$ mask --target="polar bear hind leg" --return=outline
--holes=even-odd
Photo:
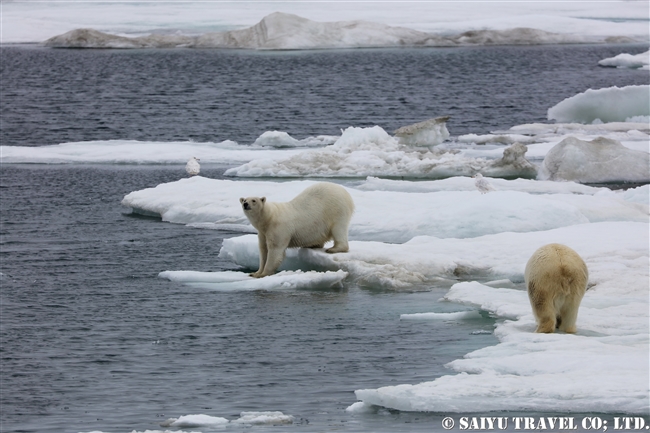
[[[327,253],[349,252],[348,235],[348,230],[349,220],[344,222],[340,222],[336,224],[332,227],[331,234],[334,241],[334,245],[326,250]]]

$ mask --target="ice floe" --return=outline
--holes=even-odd
[[[201,414],[196,414],[192,415],[185,415],[178,418],[171,418],[160,424],[163,427],[191,428],[200,427],[218,427],[226,425],[230,422],[228,419],[221,417],[217,417]]]
[[[204,427],[212,429],[216,428],[220,430],[229,424],[242,425],[276,425],[289,424],[293,423],[294,419],[293,415],[286,415],[282,412],[278,411],[245,411],[240,413],[240,417],[234,420],[202,414],[188,415],[184,415],[177,418],[170,418],[160,424],[163,427],[186,428],[197,428]],[[154,433],[148,430],[144,433],[149,432]],[[182,432],[174,430],[178,433]]]
[[[607,67],[627,68],[634,69],[644,69],[646,70],[650,68],[650,50],[645,52],[634,55],[626,53],[622,53],[614,57],[603,59],[598,62],[599,65]]]
[[[281,290],[310,289],[315,290],[339,287],[341,282],[347,277],[347,273],[342,270],[321,272],[311,271],[305,272],[299,271],[285,271],[263,278],[254,278],[245,273],[232,271],[216,272],[181,271],[165,271],[160,273],[159,277],[182,283],[189,286],[218,291],[250,291],[259,290],[270,291]]]
[[[276,158],[284,159],[303,150],[299,148],[290,148],[278,149],[272,146],[254,146],[240,145],[233,141],[227,140],[219,143],[175,142],[142,142],[130,140],[110,140],[102,141],[74,142],[43,146],[0,146],[0,163],[37,163],[54,164],[77,163],[122,164],[185,164],[191,157],[197,157],[205,164],[240,164],[259,158],[272,160]],[[313,141],[309,138],[304,141],[307,147]],[[313,139],[320,144],[325,142],[319,138]]]
[[[521,232],[539,230],[597,221],[640,221],[648,217],[647,209],[641,204],[627,201],[623,195],[606,190],[599,194],[577,195],[567,191],[576,191],[576,184],[566,183],[566,193],[550,194],[532,194],[515,190],[517,185],[530,185],[522,180],[500,182],[495,186],[506,185],[505,189],[484,195],[476,191],[471,178],[457,178],[454,183],[466,182],[468,191],[435,190],[404,193],[398,191],[370,190],[372,183],[362,184],[364,190],[348,187],[356,206],[349,233],[352,240],[373,240],[387,242],[404,242],[418,235],[465,238],[504,231]],[[130,193],[124,197],[122,204],[141,214],[159,216],[165,221],[183,224],[200,223],[207,229],[211,223],[226,229],[228,224],[235,224],[234,231],[241,231],[241,226],[250,227],[240,207],[239,198],[253,195],[266,197],[270,200],[280,202],[289,201],[314,182],[310,181],[274,182],[217,180],[196,176]]]
[[[635,85],[620,88],[615,86],[601,89],[589,89],[584,92],[568,98],[548,109],[548,119],[563,122],[591,123],[596,122],[623,122],[628,120],[649,123],[650,119],[650,85]]]
[[[492,234],[468,238],[441,238],[429,235],[416,236],[404,243],[389,243],[392,236],[388,234],[383,241],[351,241],[349,253],[342,254],[327,254],[320,250],[304,249],[287,249],[287,257],[280,269],[325,270],[343,269],[350,274],[345,281],[367,287],[390,289],[399,289],[442,281],[453,281],[459,279],[479,279],[484,281],[507,279],[517,282],[523,282],[523,269],[528,258],[536,248],[529,249],[530,239],[548,238],[548,242],[562,243],[568,232],[572,237],[583,236],[607,242],[608,236],[617,236],[617,230],[633,228],[647,230],[647,214],[637,222],[611,222],[577,223],[550,230],[542,230],[516,233],[507,229]],[[256,235],[245,235],[224,240],[219,256],[249,269],[256,269],[258,261],[257,239]],[[513,260],[507,249],[514,239],[520,239],[529,255],[520,264]],[[595,230],[614,231],[593,236],[590,232]],[[505,250],[491,244],[505,243]],[[590,241],[579,239],[574,242]]]

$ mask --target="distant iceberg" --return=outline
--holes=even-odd
[[[584,92],[568,98],[548,109],[548,119],[560,122],[596,123],[605,122],[621,122],[630,121],[647,123],[650,115],[650,85],[633,85],[620,88],[615,86],[601,89],[589,89]]]
[[[396,27],[378,23],[358,20],[352,21],[318,22],[287,13],[275,12],[265,17],[258,23],[248,28],[221,32],[212,32],[194,36],[174,34],[154,34],[132,38],[111,34],[88,28],[76,29],[53,37],[45,41],[45,46],[55,48],[117,48],[121,49],[136,48],[222,48],[268,50],[287,50],[353,48],[403,47],[435,47],[481,45],[520,45],[577,43],[586,42],[585,38],[579,36],[553,33],[538,29],[518,28],[503,30],[473,30],[450,36],[442,36],[402,27]]]

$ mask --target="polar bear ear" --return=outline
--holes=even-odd
[[[262,203],[265,203],[266,199],[266,197],[261,197],[260,200]]]
[[[239,199],[239,200],[242,205],[245,199],[243,197]]]

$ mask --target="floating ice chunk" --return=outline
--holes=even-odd
[[[622,122],[637,116],[650,116],[650,85],[634,85],[621,88],[613,87],[594,90],[590,89],[584,92],[566,99],[562,101],[548,110],[548,119],[563,122],[591,123],[599,120],[603,122]]]
[[[232,421],[234,423],[241,424],[258,425],[265,424],[269,425],[288,424],[292,424],[295,418],[291,415],[286,415],[279,411],[266,411],[264,412],[241,412],[240,418]]]
[[[363,402],[356,402],[346,408],[346,412],[356,414],[363,414],[374,413],[376,408],[371,405],[367,404]]]
[[[602,66],[622,68],[630,68],[635,69],[639,68],[644,69],[649,69],[650,61],[650,51],[646,51],[646,52],[634,55],[623,53],[611,58],[607,58],[599,61],[598,64]]]
[[[229,419],[201,414],[195,414],[193,415],[185,415],[178,418],[171,418],[160,424],[164,427],[193,428],[198,427],[217,427],[224,426],[229,423]]]
[[[650,157],[649,153],[632,150],[622,146],[620,142],[602,137],[587,142],[573,137],[568,137],[551,149],[545,157],[543,165],[544,171],[542,175],[552,180],[568,180],[586,183],[627,181],[628,182],[650,182]]]
[[[476,310],[468,311],[445,313],[437,313],[433,312],[429,313],[422,313],[404,314],[400,315],[400,320],[419,321],[434,321],[438,320],[443,321],[454,321],[463,320],[482,319],[480,312]]]
[[[446,116],[431,119],[421,122],[399,128],[393,134],[399,138],[399,144],[417,146],[434,146],[440,144],[450,136],[446,123],[450,117]]]
[[[334,136],[327,136],[323,135],[314,137],[309,137],[302,140],[298,140],[292,137],[288,133],[281,131],[267,131],[257,138],[253,144],[255,146],[278,148],[315,147],[322,147],[333,144],[339,137]]]
[[[245,291],[264,290],[268,291],[281,290],[310,289],[316,290],[321,289],[329,289],[337,286],[349,275],[341,270],[335,271],[319,272],[311,271],[306,272],[298,271],[285,271],[262,278],[254,278],[245,273],[232,271],[218,272],[176,271],[165,271],[160,273],[159,277],[182,283],[191,286],[217,291]]]

